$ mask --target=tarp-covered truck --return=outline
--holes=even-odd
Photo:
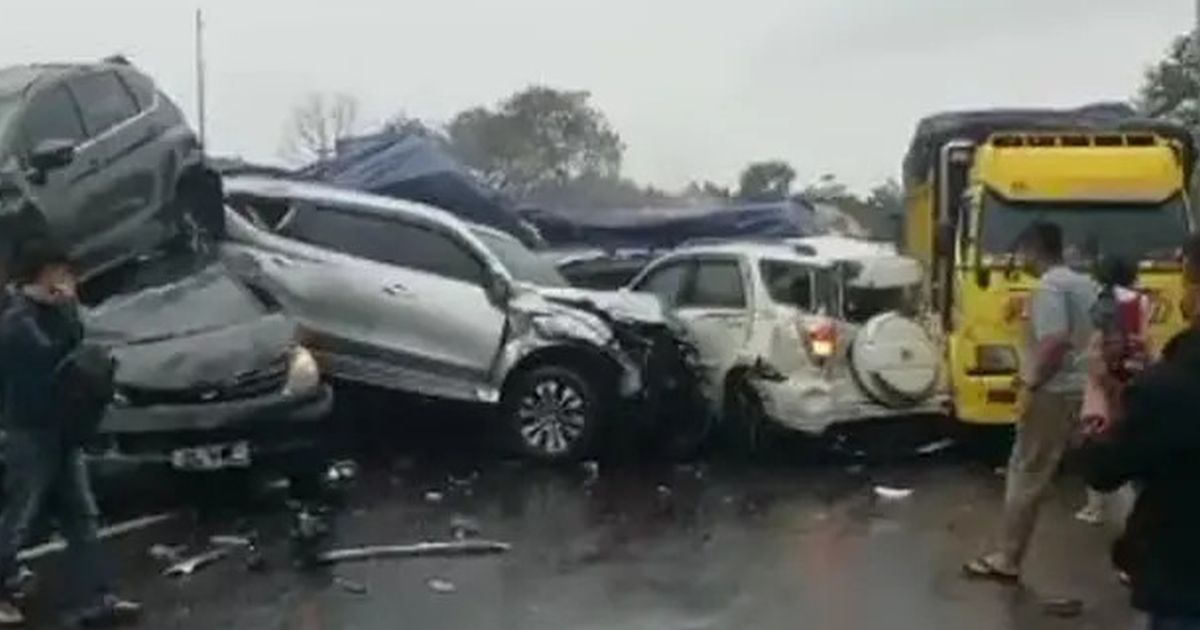
[[[1014,421],[1018,395],[1014,381],[1023,359],[1029,294],[1034,282],[1014,262],[1017,237],[1034,221],[1056,222],[1063,230],[1068,262],[1085,266],[1105,255],[1120,255],[1141,264],[1140,284],[1150,293],[1154,307],[1151,334],[1158,347],[1182,327],[1179,248],[1194,224],[1186,189],[1196,150],[1188,130],[1167,122],[1140,118],[1124,105],[1097,105],[1074,110],[998,110],[939,114],[920,121],[904,164],[906,199],[904,250],[928,266],[926,293],[930,323],[941,330],[956,415],[967,424],[1002,424]]]

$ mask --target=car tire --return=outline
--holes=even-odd
[[[596,441],[603,412],[597,387],[575,368],[555,365],[543,365],[518,374],[506,391],[503,402],[504,414],[511,440],[518,452],[533,459],[549,462],[573,461],[587,455]]]

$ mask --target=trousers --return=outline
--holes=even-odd
[[[98,539],[98,511],[86,466],[79,448],[66,443],[62,436],[54,433],[16,429],[8,432],[4,448],[7,466],[5,482],[5,507],[0,516],[0,579],[6,580],[16,573],[17,554],[22,547],[30,543],[34,528],[55,519],[68,545],[70,572],[82,604],[89,604],[110,592],[109,577]]]
[[[1019,568],[1025,556],[1035,528],[1041,504],[1051,486],[1074,431],[1081,401],[1080,395],[1045,391],[1030,392],[1017,424],[1015,440],[1007,468],[1004,508],[997,549],[1008,567]]]

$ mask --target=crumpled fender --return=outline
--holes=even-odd
[[[629,354],[621,348],[611,327],[601,316],[576,308],[551,301],[532,291],[521,291],[510,301],[508,327],[505,341],[500,350],[493,372],[493,384],[499,391],[515,367],[529,357],[541,351],[554,348],[572,349],[579,352],[590,353],[611,363],[618,368],[619,393],[623,396],[632,396],[642,389],[643,377],[641,369]]]

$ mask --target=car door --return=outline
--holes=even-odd
[[[139,168],[135,156],[146,140],[137,130],[140,113],[134,96],[113,71],[97,71],[70,78],[67,84],[79,104],[88,138],[80,147],[77,157],[84,168],[84,178],[92,181],[83,189],[84,195],[78,212],[80,229],[88,236],[86,249],[97,255],[115,256],[142,243],[139,230],[145,229],[155,185],[153,173]]]
[[[726,372],[735,362],[741,350],[745,347],[750,328],[749,293],[744,271],[736,257],[710,256],[674,258],[648,270],[633,286],[631,290],[656,294],[665,308],[686,328],[690,338],[696,344],[700,361],[706,372],[710,383],[722,383]]]
[[[27,169],[30,164],[30,154],[39,146],[49,141],[64,141],[79,145],[85,141],[86,133],[77,103],[65,84],[58,84],[41,90],[32,96],[18,122],[21,159]],[[30,185],[38,206],[52,232],[75,252],[75,246],[87,234],[78,223],[77,214],[84,194],[86,166],[77,156],[70,164],[46,173],[43,182],[32,181]]]
[[[723,383],[727,373],[736,364],[746,348],[751,327],[750,293],[747,272],[736,257],[707,256],[698,258],[674,309],[675,317],[686,327],[697,346],[701,362],[712,383]]]

